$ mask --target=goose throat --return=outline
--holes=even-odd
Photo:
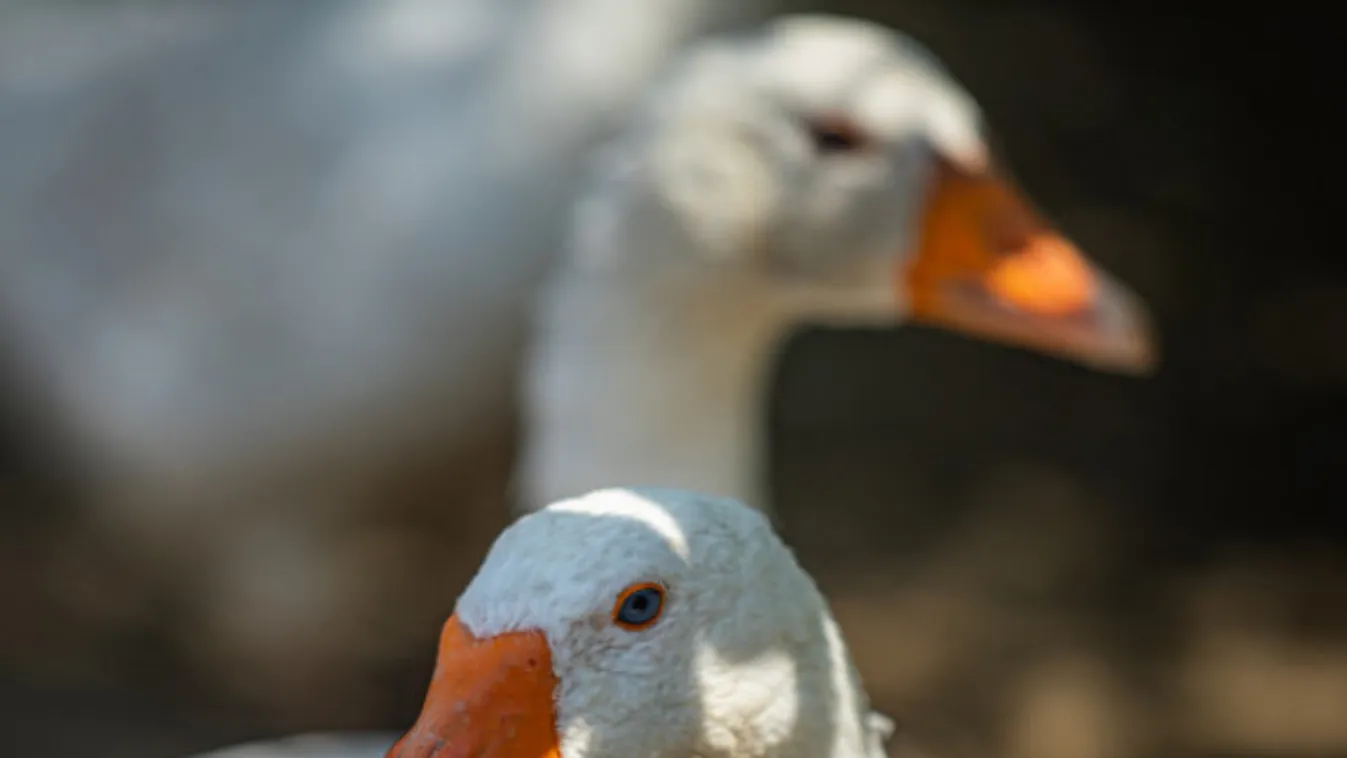
[[[782,310],[758,282],[698,276],[669,276],[645,283],[600,281],[601,277],[557,281],[544,305],[525,391],[527,444],[521,468],[522,508],[531,512],[545,503],[613,484],[689,487],[732,496],[759,508],[766,508],[764,475],[766,392],[778,349],[790,326]]]

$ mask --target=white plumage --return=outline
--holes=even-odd
[[[0,104],[7,154],[0,190],[0,286],[13,353],[36,378],[80,461],[155,507],[142,518],[165,518],[164,509],[202,510],[201,491],[259,490],[317,466],[356,473],[381,465],[379,455],[428,437],[474,438],[476,424],[501,421],[532,283],[554,249],[586,151],[687,38],[758,5],[656,0],[635,6],[614,0],[572,0],[503,4],[482,0],[396,0],[281,8],[268,3],[193,4],[167,9],[125,2],[67,11],[9,10],[0,34]],[[312,499],[339,498],[340,485]]]
[[[391,562],[377,513],[389,507],[388,483],[430,458],[459,508],[500,508],[505,480],[498,467],[476,465],[483,448],[494,454],[511,429],[515,377],[539,269],[557,248],[587,152],[686,39],[771,4],[714,0],[400,0],[306,4],[251,2],[159,4],[111,0],[99,4],[17,3],[0,10],[0,312],[10,379],[23,378],[32,418],[103,540],[122,547],[151,589],[118,587],[130,597],[172,598],[174,628],[190,630],[188,651],[245,696],[282,707],[305,679],[386,658],[387,627],[375,641],[362,623],[407,566],[405,543]],[[144,602],[116,622],[157,625],[156,602]]]

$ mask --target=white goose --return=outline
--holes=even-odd
[[[743,758],[881,758],[893,724],[872,711],[838,628],[816,586],[761,514],[730,499],[677,490],[607,489],[562,501],[517,521],[500,535],[442,631],[437,664],[420,716],[411,730],[390,749],[396,735],[311,736],[289,743],[240,746],[211,754],[209,758],[348,757],[428,758],[433,755],[490,758],[596,758],[708,755]]]
[[[1097,268],[1032,208],[992,158],[977,104],[917,42],[867,22],[823,16],[786,17],[751,35],[706,42],[690,53],[639,113],[627,135],[601,158],[597,182],[578,210],[570,254],[556,272],[536,326],[535,350],[525,395],[529,435],[520,473],[523,510],[612,483],[680,486],[727,494],[766,509],[761,477],[764,398],[772,354],[792,328],[805,323],[864,326],[923,321],[1117,370],[1146,372],[1155,362],[1148,315],[1137,297]]]

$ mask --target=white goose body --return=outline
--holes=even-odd
[[[1134,295],[1092,264],[1033,210],[991,158],[978,106],[919,43],[874,25],[846,18],[786,17],[753,34],[707,41],[688,53],[637,113],[626,134],[599,156],[596,181],[577,208],[567,258],[558,265],[535,322],[534,350],[523,393],[528,437],[519,473],[523,511],[598,487],[621,484],[689,487],[727,494],[764,509],[770,506],[763,484],[764,407],[773,354],[791,330],[803,324],[891,326],[911,320],[926,321],[1116,370],[1146,371],[1154,360],[1146,310]]]
[[[392,0],[384,3],[332,3],[299,9],[248,3],[149,9],[122,0],[74,12],[18,8],[0,16],[0,125],[15,148],[0,186],[0,289],[15,358],[43,381],[33,390],[54,407],[79,464],[177,508],[204,510],[200,491],[250,492],[305,466],[319,466],[331,478],[430,435],[473,440],[484,423],[507,424],[503,386],[522,327],[518,315],[565,220],[570,187],[583,171],[582,157],[688,38],[736,19],[757,16],[768,0],[726,4],[709,0],[653,0],[634,6],[621,0]],[[311,497],[335,501],[346,485]]]

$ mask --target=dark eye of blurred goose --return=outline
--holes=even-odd
[[[870,139],[855,122],[844,116],[830,115],[809,121],[807,125],[812,142],[816,150],[823,154],[853,152],[870,145]]]

